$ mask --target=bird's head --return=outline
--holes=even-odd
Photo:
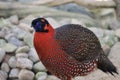
[[[50,26],[49,28],[50,25],[48,21],[46,19],[42,18],[37,18],[33,20],[31,24],[31,25],[34,29],[36,32],[45,32],[45,33],[49,32]]]

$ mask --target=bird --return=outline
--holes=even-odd
[[[72,80],[74,77],[79,76],[85,76],[89,74],[94,71],[94,70],[99,69],[106,73],[111,73],[109,74],[114,75],[114,73],[118,74],[117,69],[114,65],[108,58],[105,54],[102,48],[98,38],[96,36],[92,31],[86,28],[81,25],[75,24],[66,24],[55,29],[52,26],[46,19],[42,17],[39,17],[32,20],[31,25],[34,29],[34,37],[33,41],[35,49],[39,57],[43,64],[50,73],[58,77],[59,79],[64,80]]]

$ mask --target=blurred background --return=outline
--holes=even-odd
[[[60,27],[61,26],[65,24],[79,24],[91,30],[96,34],[99,39],[104,50],[106,55],[107,55],[117,68],[119,73],[120,71],[120,0],[0,0],[0,80],[60,80],[53,76],[54,75],[49,75],[45,72],[47,71],[39,59],[35,50],[33,46],[32,39],[33,41],[33,30],[31,27],[31,21],[36,18],[39,17],[43,17],[47,19],[54,28]],[[93,71],[90,75],[82,77],[75,77],[74,80],[120,80],[120,75],[115,75],[116,77],[109,75],[111,74],[106,74],[99,70]]]

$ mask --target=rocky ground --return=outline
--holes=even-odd
[[[32,43],[34,31],[33,30],[30,26],[31,26],[31,21],[35,18],[37,18],[33,15],[28,15],[27,17],[20,19],[19,18],[17,15],[13,15],[8,18],[0,18],[0,80],[59,80],[59,79],[52,75],[47,75],[46,71],[47,71],[39,59],[35,50]],[[84,16],[82,15],[80,19],[76,18],[60,17],[62,16],[52,17],[46,17],[46,18],[54,28],[56,28],[62,25],[67,24],[71,24],[69,23],[76,24],[80,24],[87,28],[91,30],[96,34],[99,39],[104,50],[106,55],[108,55],[109,58],[114,64],[117,68],[119,73],[120,73],[120,53],[119,55],[120,49],[120,27],[113,18],[111,22],[110,16],[108,19],[108,15],[112,13],[112,10],[108,10],[101,13],[99,16],[106,17],[101,19],[104,19],[100,22],[98,22],[102,24],[98,24],[97,21],[87,16],[91,16],[91,14],[88,14],[85,12],[82,14],[86,13]],[[120,75],[111,76],[110,74],[106,74],[99,70],[93,71],[90,75],[82,77],[75,77],[74,80],[120,80]],[[60,9],[62,8],[60,7],[56,7]],[[64,10],[69,10],[68,8]],[[105,27],[100,27],[101,25]]]

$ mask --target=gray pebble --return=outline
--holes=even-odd
[[[5,54],[5,52],[1,47],[0,50],[0,64],[4,58]]]
[[[52,75],[48,75],[48,77],[44,80],[61,80],[56,77],[57,76]],[[87,80],[87,79],[86,78],[86,80]]]
[[[19,80],[33,80],[34,78],[34,73],[31,71],[26,69],[22,69],[19,74],[18,76]]]
[[[33,32],[33,28],[31,28],[28,24],[24,23],[20,23],[18,26],[22,29],[29,33],[29,32]]]
[[[1,71],[2,70],[8,73],[10,69],[9,65],[6,63],[2,63],[1,67]]]
[[[30,61],[31,59],[34,63],[40,60],[39,59],[39,58],[34,48],[31,48],[28,54]]]
[[[0,47],[2,47],[7,43],[4,39],[0,39]]]
[[[25,44],[26,44],[30,47],[33,47],[33,34],[28,33],[24,36],[24,40]]]
[[[45,66],[41,63],[43,62],[36,62],[38,63],[34,64],[33,69],[35,72],[44,71],[45,73],[46,69]]]
[[[0,71],[0,80],[7,80],[8,75],[7,74],[5,71],[1,70]]]
[[[17,48],[18,47],[10,43],[5,44],[2,48],[7,52],[10,53],[14,52]]]
[[[38,80],[45,80],[47,77],[47,73],[43,72],[39,72],[35,75],[35,79]]]
[[[18,68],[14,68],[12,69],[11,70],[9,76],[10,79],[17,79],[20,71]]]
[[[10,37],[12,38],[9,38],[8,42],[17,46],[18,47],[25,45],[24,44],[24,43],[15,37]]]
[[[119,39],[120,37],[120,28],[116,30],[115,29],[115,34]]]
[[[27,58],[17,58],[16,66],[20,68],[23,68],[32,69],[33,63],[32,61]]]
[[[109,56],[111,58],[115,59],[115,60],[120,62],[120,42],[118,42],[114,44],[110,51]],[[120,65],[120,64],[119,63],[119,65]]]
[[[16,66],[16,58],[17,57],[13,56],[9,59],[8,63],[11,68],[15,68]]]
[[[29,47],[27,46],[21,46],[23,47],[19,47],[16,51],[16,53],[27,53],[29,51]]]
[[[14,33],[10,33],[6,35],[5,38],[8,42],[9,41],[11,37],[16,37],[16,34]]]
[[[27,32],[23,30],[17,26],[15,28],[14,27],[12,31],[17,35],[16,37],[21,40],[23,40],[24,37]]]
[[[5,34],[4,32],[0,31],[0,38],[4,38]]]
[[[16,58],[28,58],[28,54],[26,53],[17,53],[16,56]]]
[[[17,25],[19,22],[18,16],[16,15],[12,15],[14,16],[9,16],[11,17],[7,19],[13,24]]]

